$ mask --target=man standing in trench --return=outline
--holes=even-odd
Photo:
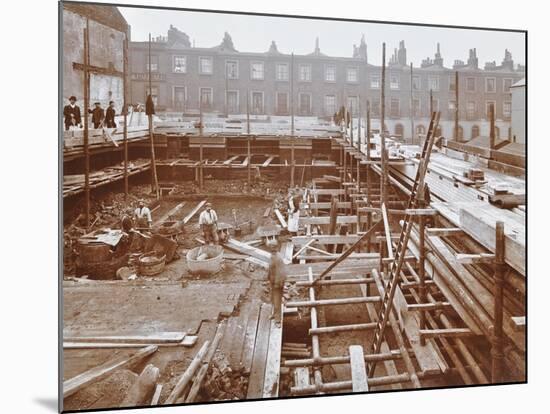
[[[218,244],[217,224],[218,220],[217,214],[212,208],[212,203],[208,202],[204,211],[202,211],[199,217],[199,224],[203,233],[206,244]]]
[[[273,307],[273,313],[270,318],[274,320],[277,326],[280,326],[281,322],[282,306],[283,290],[286,277],[286,266],[281,255],[278,250],[278,245],[276,244],[271,247],[271,255],[268,272],[268,278],[270,285],[271,300]]]

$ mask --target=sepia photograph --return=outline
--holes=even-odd
[[[350,8],[347,19],[303,16],[61,1],[59,6],[59,237],[61,259],[59,272],[60,408],[62,412],[391,392],[527,382],[527,248],[526,244],[527,106],[527,30],[358,20]]]

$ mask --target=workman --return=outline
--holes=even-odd
[[[74,95],[69,98],[69,105],[66,105],[63,110],[65,131],[71,128],[82,127],[81,118],[80,108],[76,104],[77,99]]]
[[[95,102],[94,105],[95,106],[93,109],[89,109],[88,112],[93,115],[92,116],[92,121],[94,128],[95,129],[99,129],[103,124],[104,118],[105,116],[103,108],[101,108],[101,103],[99,102]]]
[[[217,213],[212,208],[212,204],[209,202],[207,202],[205,208],[201,213],[199,217],[199,224],[203,233],[206,244],[218,244],[218,239],[217,228],[218,218]]]
[[[150,228],[152,223],[151,213],[149,208],[145,206],[143,199],[138,202],[138,207],[134,211],[134,215],[137,228]]]
[[[294,235],[298,233],[298,228],[300,212],[299,208],[300,198],[294,191],[290,190],[288,197],[288,208],[287,206],[288,213],[288,220],[287,227],[289,232]]]
[[[116,128],[115,116],[116,114],[114,101],[109,101],[109,106],[106,111],[105,120],[105,124],[106,128]]]
[[[280,326],[281,322],[282,306],[283,290],[286,277],[286,266],[281,255],[278,250],[278,244],[271,245],[271,254],[268,272],[268,278],[270,285],[271,302],[273,306],[273,312],[270,318],[274,320],[277,326]]]

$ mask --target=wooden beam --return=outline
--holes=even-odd
[[[249,245],[232,238],[229,238],[223,245],[228,248],[239,253],[251,256],[264,262],[268,264],[271,258],[271,254],[263,250]]]
[[[426,338],[451,337],[460,337],[469,336],[473,335],[472,331],[466,328],[450,328],[448,329],[423,329],[419,331],[420,335]]]
[[[455,258],[458,263],[465,264],[470,264],[489,263],[493,263],[495,259],[495,254],[487,254],[483,253],[477,254],[459,254],[455,254]]]
[[[287,223],[285,219],[279,209],[274,209],[276,216],[279,221],[282,228],[287,228]]]
[[[196,207],[188,214],[183,218],[182,223],[183,225],[187,224],[200,209],[205,205],[207,201],[206,200],[202,200],[202,201],[198,203]]]
[[[359,345],[353,345],[349,347],[350,363],[351,367],[352,387],[353,392],[368,392],[369,388],[367,375],[363,351],[363,347]]]
[[[279,382],[281,357],[282,339],[282,322],[278,324],[275,320],[271,320],[269,339],[269,343],[266,360],[266,365],[263,386],[263,398],[276,398],[279,394]]]
[[[276,156],[270,156],[262,165],[262,167],[268,167],[271,162],[272,162],[275,157]]]
[[[157,351],[158,347],[154,345],[150,345],[140,350],[128,357],[124,356],[110,360],[103,364],[78,375],[68,380],[64,381],[63,386],[63,397],[66,398],[92,383],[96,382],[105,378],[115,371],[115,370],[123,368],[140,361],[144,359],[148,356]]]
[[[430,236],[439,236],[441,237],[446,236],[450,236],[463,235],[464,233],[463,229],[457,228],[427,228],[426,231]]]

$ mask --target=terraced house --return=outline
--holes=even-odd
[[[365,116],[367,99],[370,103],[372,119],[376,120],[380,115],[381,67],[369,63],[366,39],[362,37],[358,46],[354,45],[351,57],[328,56],[322,52],[317,37],[312,54],[300,55],[279,51],[275,40],[264,53],[240,52],[236,48],[227,32],[220,44],[211,48],[193,47],[188,35],[171,25],[166,35],[154,38],[149,48],[149,42],[132,41],[130,45],[131,99],[133,103],[144,102],[148,92],[149,64],[151,71],[151,91],[159,112],[196,113],[200,111],[218,113],[222,116],[236,116],[246,114],[248,110],[254,116],[300,116],[331,117],[340,106],[344,105],[356,115]],[[510,126],[511,112],[511,99],[510,86],[525,76],[525,68],[515,63],[509,51],[505,51],[502,63],[489,62],[480,68],[475,48],[470,49],[467,61],[455,60],[451,67],[445,66],[439,42],[433,58],[428,57],[411,69],[404,41],[401,41],[387,61],[385,111],[386,127],[390,134],[407,138],[425,133],[431,108],[442,112],[441,133],[446,137],[467,140],[489,133],[488,111],[494,104],[497,138],[512,138]],[[454,137],[454,121],[456,109],[456,73],[458,73],[458,137]]]

